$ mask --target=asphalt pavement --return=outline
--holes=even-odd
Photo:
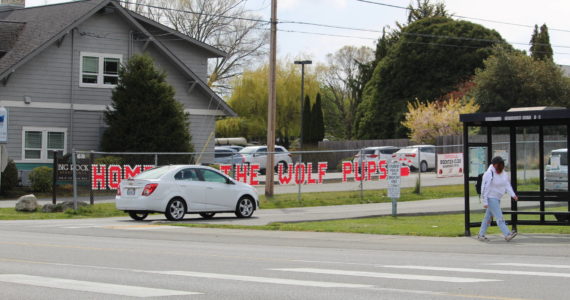
[[[144,297],[155,299],[499,299],[567,299],[570,274],[569,235],[522,235],[508,243],[498,236],[491,236],[491,242],[480,242],[472,238],[437,238],[328,233],[255,231],[189,228],[153,225],[125,220],[108,219],[95,220],[0,221],[0,287],[3,299],[132,299]]]

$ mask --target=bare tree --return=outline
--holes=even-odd
[[[365,82],[362,82],[362,73],[365,66],[374,60],[374,52],[371,48],[364,46],[360,47],[350,46],[345,46],[336,52],[327,55],[327,64],[320,67],[320,80],[325,87],[325,104],[325,112],[329,112],[333,115],[328,115],[327,123],[331,124],[333,118],[339,121],[335,126],[328,127],[336,127],[336,135],[348,139],[352,138],[352,129],[357,108],[360,103]]]
[[[208,84],[219,93],[228,94],[230,87],[230,79],[240,74],[244,68],[250,65],[265,54],[265,46],[267,42],[267,22],[263,21],[255,12],[245,7],[247,0],[138,0],[130,5],[132,9],[154,20],[171,27],[180,32],[200,41],[215,47],[227,53],[227,56],[210,60],[209,69],[210,74]]]

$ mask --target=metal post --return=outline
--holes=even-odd
[[[158,154],[155,154],[154,157],[154,162],[156,168],[158,165]]]
[[[419,166],[418,175],[418,194],[421,194],[421,177],[422,169],[421,164],[422,166],[421,155],[421,145],[418,149],[418,162]]]
[[[363,201],[363,191],[364,173],[363,160],[362,161],[363,153],[361,148],[359,151],[359,168],[361,168],[361,172],[360,191],[360,197],[362,203]],[[357,170],[358,172],[358,167]]]
[[[77,210],[77,183],[76,164],[76,153],[74,149],[72,151],[72,169],[73,189],[73,204],[74,210]]]
[[[312,61],[308,60],[303,60],[305,61],[295,61],[294,64],[300,64],[301,66],[301,103],[300,116],[301,114],[300,123],[300,141],[299,143],[301,152],[303,150],[304,132],[303,124],[304,114],[304,81],[305,65],[310,64],[312,64]],[[298,186],[298,199],[299,203],[302,199],[301,198],[301,188],[302,184],[301,182]],[[302,163],[302,155],[300,152],[299,157],[299,163]]]
[[[271,20],[270,43],[269,72],[268,114],[267,125],[267,153],[268,151],[266,166],[266,178],[265,193],[266,197],[273,197],[274,191],[274,174],[273,170],[274,162],[275,138],[276,100],[276,50],[277,28],[277,0],[271,0]],[[268,165],[272,169],[268,170]]]
[[[58,167],[58,161],[59,151],[54,151],[53,168],[53,176],[52,181],[53,179],[52,186],[52,204],[54,204],[55,205],[57,201],[57,187]]]
[[[92,186],[93,188],[93,180],[92,167],[94,163],[94,153],[90,153],[89,158],[89,175],[90,189],[89,187],[90,193],[90,205],[94,205],[94,192]]]
[[[464,159],[463,163],[464,163],[463,167],[464,171],[464,196],[465,220],[464,218],[465,226],[465,236],[471,236],[470,227],[470,195],[469,191],[470,187],[469,176],[470,171],[469,168],[469,143],[468,126],[465,122],[463,125],[463,147]]]

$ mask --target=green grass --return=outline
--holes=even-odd
[[[207,224],[171,224],[177,226],[208,228],[243,229],[268,230],[291,231],[334,232],[390,235],[432,236],[430,237],[455,237],[464,235],[464,214],[448,214],[444,215],[412,216],[396,217],[387,216],[383,217],[366,218],[311,222],[293,223],[274,223],[264,226],[209,225]],[[522,233],[565,234],[570,234],[570,226],[518,226],[518,231]],[[477,221],[482,220],[484,214],[471,214],[471,221]],[[488,234],[501,234],[497,226],[489,227]],[[539,216],[519,216],[519,219],[537,220]],[[550,209],[553,211],[567,211],[567,208],[562,208]],[[472,233],[476,234],[479,228],[472,228]],[[548,216],[546,220],[554,220],[554,216]]]
[[[360,197],[360,191],[323,192],[317,193],[303,193],[301,203],[297,199],[297,194],[280,194],[276,195],[272,198],[268,199],[263,195],[260,196],[261,205],[262,209],[283,208],[301,207],[322,206],[359,204],[391,202],[391,198],[387,197],[387,189],[380,190],[364,190],[362,200]],[[414,188],[405,188],[401,189],[401,198],[397,201],[401,202],[456,197],[462,197],[464,193],[463,185],[450,185],[448,186],[427,187],[421,188],[421,194],[414,194]],[[473,184],[471,194],[476,195]]]
[[[24,220],[47,219],[69,219],[92,218],[101,218],[110,217],[127,216],[124,212],[117,210],[114,203],[104,203],[100,204],[96,204],[92,206],[81,207],[75,213],[72,209],[65,212],[57,213],[44,213],[40,211],[32,212],[18,212],[13,208],[0,208],[0,220]]]

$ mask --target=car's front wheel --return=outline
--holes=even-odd
[[[254,211],[255,207],[254,202],[251,198],[246,196],[247,197],[242,197],[238,202],[236,207],[236,211],[235,213],[238,218],[247,218],[251,217]]]
[[[420,165],[420,171],[423,172],[427,172],[428,170],[428,165],[426,161],[422,161]]]
[[[129,212],[129,216],[134,220],[139,221],[144,220],[148,215],[148,213],[144,213],[132,212],[133,211]]]
[[[210,219],[214,217],[216,213],[200,213],[200,216],[204,218],[205,219]]]
[[[175,198],[171,200],[170,201],[166,208],[165,215],[168,220],[175,221],[179,221],[183,219],[187,209],[186,204],[181,198]]]

